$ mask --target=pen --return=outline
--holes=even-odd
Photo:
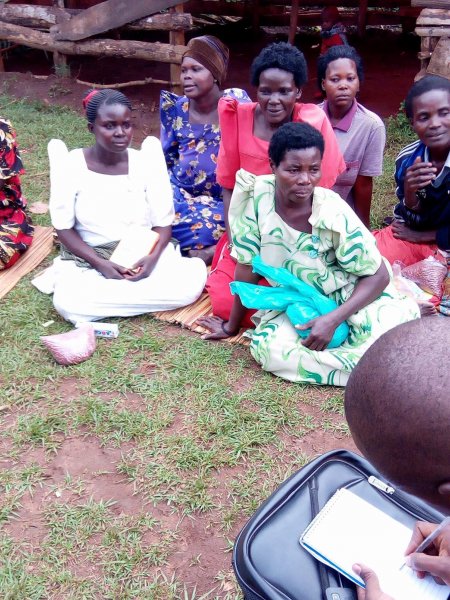
[[[450,524],[450,517],[443,518],[443,520],[434,531],[423,540],[416,549],[413,553],[420,553],[424,551],[440,534],[447,525]],[[400,569],[401,570],[406,563],[403,563]]]
[[[419,545],[415,551],[415,553],[420,553],[424,551],[438,536],[449,523],[450,525],[450,517],[446,517],[431,534],[424,539]]]

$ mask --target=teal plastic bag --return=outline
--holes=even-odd
[[[242,303],[245,307],[261,310],[275,310],[284,311],[293,325],[303,325],[318,317],[329,313],[337,308],[336,302],[321,293],[311,286],[300,280],[286,269],[266,265],[259,256],[253,259],[252,263],[253,271],[279,284],[279,287],[270,287],[235,281],[230,284],[231,293],[239,295]],[[344,322],[337,327],[327,348],[335,348],[341,345],[347,339],[349,332],[348,324]],[[311,330],[295,330],[303,339],[307,338]]]

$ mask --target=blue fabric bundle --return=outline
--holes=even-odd
[[[269,287],[236,281],[230,284],[231,293],[239,295],[242,303],[246,308],[252,308],[260,310],[275,310],[284,311],[293,325],[302,325],[322,315],[329,313],[337,308],[336,302],[321,293],[311,286],[300,280],[284,268],[271,267],[265,264],[258,255],[252,262],[253,271],[268,279],[276,282],[280,287]],[[348,338],[349,328],[346,322],[342,322],[337,328],[327,348],[335,348],[341,345]],[[311,330],[295,330],[303,338],[307,338]]]

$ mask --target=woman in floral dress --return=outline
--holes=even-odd
[[[180,96],[163,90],[160,97],[161,140],[173,190],[175,209],[175,220],[173,226],[173,235],[180,243],[182,252],[191,256],[197,256],[209,263],[214,252],[215,245],[224,231],[222,188],[216,181],[216,170],[220,139],[220,132],[217,109],[219,99],[224,95],[230,96],[240,101],[250,101],[245,91],[238,89],[220,90],[220,86],[225,78],[228,64],[228,49],[214,36],[203,36],[190,40],[181,65],[181,79],[184,95]]]
[[[258,255],[269,266],[285,268],[301,280],[336,302],[336,309],[301,326],[293,327],[285,312],[276,310],[260,311],[253,317],[257,327],[252,334],[251,353],[264,369],[286,379],[296,382],[345,386],[352,369],[370,345],[385,332],[399,324],[419,317],[419,309],[415,302],[399,294],[391,282],[388,268],[377,249],[373,237],[346,202],[330,190],[316,186],[321,176],[321,162],[324,146],[322,134],[308,124],[288,123],[277,130],[270,143],[269,155],[274,175],[255,176],[243,170],[238,172],[229,212],[229,219],[233,242],[232,256],[237,260],[236,280],[256,284],[260,276],[252,272],[251,262]],[[235,334],[239,329],[245,310],[239,298],[235,298],[229,321],[212,316],[202,321],[211,331],[205,338],[222,339]],[[337,327],[346,320],[350,331],[346,341],[340,347],[329,349],[328,345]],[[306,340],[301,338],[296,329],[309,330]]]
[[[34,231],[31,221],[25,210],[26,201],[22,195],[19,175],[25,172],[16,142],[16,135],[9,121],[0,117],[0,271],[11,267],[29,247],[32,243]]]

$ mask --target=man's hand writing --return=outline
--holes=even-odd
[[[415,553],[415,550],[423,540],[437,528],[436,524],[425,522],[417,522],[411,540],[406,550],[407,557],[406,564],[417,572],[418,576],[422,578],[428,573],[432,575],[439,583],[444,583],[450,586],[450,524],[445,527],[441,533],[430,545],[423,553]]]

